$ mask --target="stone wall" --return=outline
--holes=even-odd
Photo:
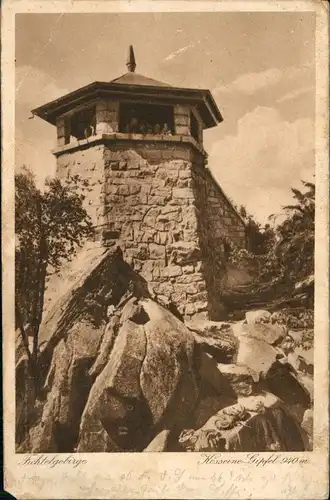
[[[63,179],[69,176],[78,174],[82,179],[87,180],[89,184],[84,205],[90,216],[95,227],[99,228],[103,227],[104,198],[103,194],[104,190],[104,180],[105,176],[104,169],[104,144],[98,144],[90,145],[86,144],[75,149],[70,150],[61,154],[57,158],[57,164],[56,175]]]
[[[95,224],[102,233],[104,244],[116,239],[123,250],[125,258],[146,280],[154,294],[165,304],[171,304],[185,319],[194,316],[217,318],[221,317],[221,299],[222,281],[225,274],[224,236],[228,237],[241,246],[245,245],[244,225],[224,196],[204,165],[204,156],[193,145],[180,142],[148,142],[141,140],[127,140],[113,142],[109,141],[70,153],[61,154],[58,158],[58,175],[63,176],[76,173],[89,180],[90,188],[86,206]]]
[[[57,135],[57,143],[58,147],[59,147],[63,146],[69,142],[69,134],[66,125],[66,120],[64,116],[59,116],[56,121]]]
[[[119,109],[119,101],[103,100],[99,100],[96,104],[96,134],[103,134],[116,132],[118,131],[118,127],[119,115],[118,117]]]
[[[170,146],[165,143],[145,143],[141,142],[107,147],[105,153],[105,222],[111,234],[120,233],[120,246],[124,249],[125,259],[148,281],[149,286],[162,302],[174,304],[180,314],[186,316],[198,311],[206,311],[205,282],[202,272],[201,257],[198,241],[197,222],[191,178],[191,159],[192,151],[190,146],[177,144]]]
[[[244,249],[246,245],[245,227],[242,220],[230,203],[213,177],[209,169],[204,167],[203,160],[199,154],[195,154],[192,164],[192,178],[194,195],[196,202],[196,212],[198,223],[198,231],[203,263],[204,275],[208,292],[208,316],[215,320],[222,319],[224,313],[221,302],[221,294],[227,283],[228,264],[227,247],[229,241]]]

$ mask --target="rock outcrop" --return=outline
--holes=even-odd
[[[126,452],[179,451],[299,451],[312,446],[311,415],[305,412],[312,407],[312,394],[306,378],[311,376],[292,367],[278,345],[286,332],[278,325],[261,324],[259,319],[268,315],[264,311],[247,316],[246,320],[235,323],[202,321],[185,323],[150,295],[147,284],[123,259],[120,249],[112,248],[105,251],[93,250],[75,279],[63,280],[62,294],[56,300],[50,301],[40,331],[40,347],[38,367],[42,390],[35,395],[26,357],[18,336],[16,383],[18,388],[17,413],[17,451],[38,453],[57,452]],[[183,258],[182,248],[177,255]]]
[[[42,341],[39,362],[44,378],[43,390],[37,403],[41,409],[39,416],[24,437],[20,438],[20,451],[29,450],[33,452],[106,451],[142,451],[163,428],[178,432],[189,418],[199,396],[199,384],[195,363],[195,341],[192,333],[177,317],[150,298],[144,281],[123,261],[119,250],[110,250],[100,256],[82,277],[47,314],[41,329]]]
[[[118,447],[123,451],[142,451],[162,427],[169,429],[182,428],[183,422],[187,421],[198,396],[198,387],[194,367],[194,344],[193,337],[184,325],[168,311],[150,299],[141,299],[137,305],[137,309],[131,309],[131,316],[124,307],[120,320],[121,325],[118,332],[107,364],[93,385],[81,420],[77,451],[117,451]],[[134,318],[139,319],[144,318],[145,324],[134,323]],[[136,316],[136,310],[140,313]]]
[[[237,356],[239,342],[237,338],[235,338],[233,328],[230,323],[225,322],[205,321],[207,320],[199,321],[196,320],[185,323],[194,334],[195,341],[201,346],[203,351],[208,353],[220,363],[231,363]]]
[[[279,399],[263,394],[250,398],[241,399],[239,403],[222,409],[214,415],[198,430],[183,430],[178,439],[184,451],[227,451],[231,452],[254,451],[258,452],[265,451],[303,451],[305,447],[303,433],[295,418],[289,413]]]

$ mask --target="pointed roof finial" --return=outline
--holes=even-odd
[[[127,60],[126,66],[127,66],[129,72],[134,72],[136,67],[135,57],[134,52],[133,46],[131,45],[130,44],[129,48]]]

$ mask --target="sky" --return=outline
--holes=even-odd
[[[137,63],[136,72],[175,86],[210,89],[224,119],[223,123],[204,132],[204,146],[209,155],[208,165],[226,194],[238,205],[243,204],[263,225],[270,214],[282,212],[281,207],[292,200],[290,187],[301,187],[301,180],[313,180],[315,163],[314,154],[315,77],[314,42],[315,16],[312,12],[282,13],[262,12],[244,13],[236,12],[186,13],[20,14],[16,16],[16,169],[26,164],[35,172],[37,184],[41,187],[46,177],[55,173],[55,159],[51,153],[56,143],[56,128],[37,117],[31,119],[31,110],[54,99],[95,81],[109,81],[125,73],[128,45],[133,44]]]

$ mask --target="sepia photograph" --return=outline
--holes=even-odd
[[[148,452],[309,452],[313,451],[315,179],[315,12],[204,12],[18,13],[15,22],[15,414],[15,446],[17,454]]]

